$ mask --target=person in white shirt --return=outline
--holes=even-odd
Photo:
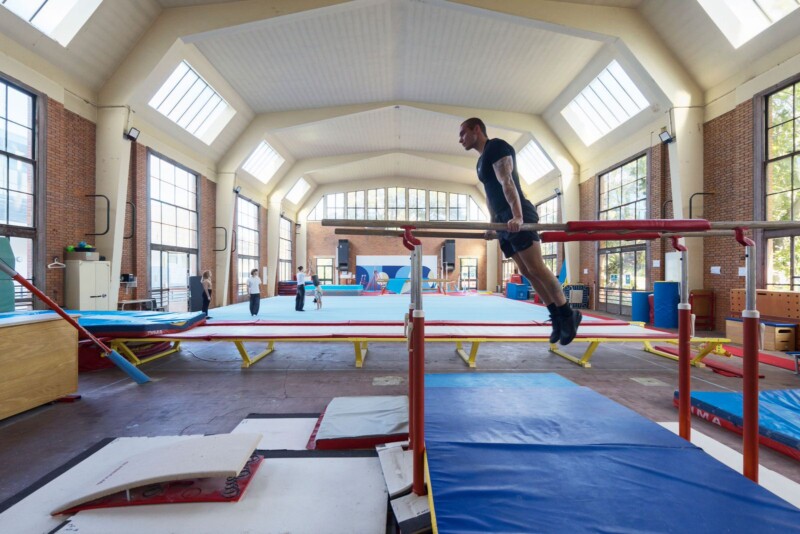
[[[250,272],[250,276],[247,280],[247,285],[249,297],[249,303],[251,316],[257,316],[260,308],[260,285],[262,285],[262,281],[258,276],[258,269],[254,269]]]
[[[298,266],[298,272],[296,277],[297,283],[297,287],[296,300],[295,307],[296,311],[304,311],[305,291],[306,274],[303,271],[303,266]]]

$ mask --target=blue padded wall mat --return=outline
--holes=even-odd
[[[759,433],[764,436],[793,448],[800,450],[800,389],[791,389],[787,390],[765,390],[759,392]],[[702,392],[698,391],[692,393],[692,404],[705,411],[727,420],[739,427],[743,427],[743,394],[739,392]]]

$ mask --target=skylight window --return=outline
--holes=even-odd
[[[297,205],[307,192],[310,188],[310,186],[306,180],[301,176],[286,196],[287,200]]]
[[[270,180],[285,161],[285,159],[270,145],[266,141],[262,141],[256,149],[246,161],[242,168],[265,184],[269,182]]]
[[[612,61],[598,76],[561,111],[562,115],[587,147],[628,120],[649,106],[649,103],[630,78],[616,61]]]
[[[91,16],[103,0],[0,0],[0,4],[63,46],[66,47]]]
[[[191,134],[209,145],[233,114],[227,102],[206,82],[198,74],[187,62],[183,60],[150,101],[149,105]]]
[[[697,0],[701,6],[725,36],[734,48],[738,48],[756,36],[787,15],[800,7],[800,0]]]
[[[553,165],[535,141],[531,140],[517,155],[517,163],[521,176],[527,184],[531,184],[544,176],[554,169]]]

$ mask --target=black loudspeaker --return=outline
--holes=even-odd
[[[338,241],[337,254],[337,269],[340,271],[350,271],[349,265],[350,247],[349,240],[345,239],[341,239]]]
[[[455,239],[448,239],[444,241],[444,245],[442,251],[442,263],[446,265],[449,268],[454,268],[456,259],[455,243]]]
[[[202,311],[202,299],[203,289],[200,276],[189,276],[189,311],[193,312],[198,311]]]

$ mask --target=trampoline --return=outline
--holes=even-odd
[[[800,527],[800,511],[707,455],[700,449],[649,420],[587,388],[565,385],[562,377],[539,375],[538,384],[510,383],[508,376],[496,388],[489,382],[476,387],[425,385],[425,439],[430,505],[436,533],[516,532],[797,532]],[[547,377],[553,377],[556,387],[547,387]]]
[[[276,342],[348,342],[353,344],[357,369],[363,366],[370,342],[407,342],[407,335],[403,322],[389,323],[350,322],[313,324],[293,322],[289,323],[212,324],[193,328],[184,332],[148,337],[147,341],[179,343],[183,341],[226,341],[234,343],[243,361],[242,367],[248,367],[272,353]],[[473,323],[454,323],[431,321],[426,323],[425,342],[454,342],[457,353],[470,368],[475,368],[478,351],[481,344],[494,342],[511,343],[548,343],[552,352],[584,367],[591,367],[589,360],[601,342],[643,343],[653,341],[677,341],[677,334],[617,321],[588,322],[582,325],[574,343],[589,343],[582,356],[578,358],[549,343],[550,325],[499,323],[487,324]],[[126,344],[143,339],[121,337],[111,341],[111,346],[137,365],[167,355],[157,354],[145,359],[138,358],[128,348]],[[265,342],[268,346],[261,352],[251,357],[244,346],[244,342]],[[723,339],[701,338],[694,341],[704,343],[708,350],[728,340]],[[467,353],[466,343],[472,344]]]
[[[768,390],[759,392],[759,410],[758,414],[760,443],[800,461],[800,389],[790,389],[786,390]],[[741,392],[693,392],[691,396],[692,414],[707,421],[727,429],[741,434],[743,425],[743,396]],[[673,401],[677,406],[678,392],[675,392]]]

